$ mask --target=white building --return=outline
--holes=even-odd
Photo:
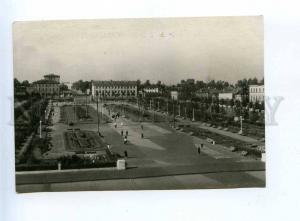
[[[256,102],[256,101],[260,103],[264,101],[264,85],[250,85],[249,88],[249,98],[250,102]]]
[[[233,93],[231,92],[222,92],[218,94],[218,98],[220,99],[227,100],[232,100],[233,98]]]
[[[176,91],[171,91],[171,99],[174,100],[178,100],[178,92]]]
[[[112,81],[92,81],[92,96],[94,97],[98,95],[103,98],[110,98],[115,99],[119,98],[119,99],[135,97],[137,96],[137,81],[114,81],[110,80]]]
[[[155,94],[161,93],[160,92],[160,91],[159,87],[155,86],[148,86],[144,88],[143,91],[148,94],[152,94],[150,93]]]

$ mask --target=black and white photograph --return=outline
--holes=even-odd
[[[221,16],[217,17],[197,17],[73,20],[39,21],[20,21],[13,24],[14,124],[16,189],[17,193],[78,191],[215,189],[266,187],[264,57],[264,33],[263,16]]]

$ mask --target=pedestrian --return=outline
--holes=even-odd
[[[143,140],[144,136],[143,133],[141,133],[141,137]]]
[[[127,144],[127,137],[124,137],[124,144]]]
[[[201,151],[199,146],[198,149],[198,153],[200,156]]]
[[[126,138],[128,135],[128,131],[126,131]]]
[[[115,128],[117,128],[117,123],[114,124]]]
[[[128,157],[128,154],[126,150],[124,152],[124,156],[127,157]]]
[[[143,125],[141,123],[141,128],[143,131]]]
[[[121,134],[123,137],[123,130],[121,130]]]

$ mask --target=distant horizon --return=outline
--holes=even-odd
[[[181,82],[181,80],[185,80],[185,81],[189,79],[193,79],[194,78],[188,78],[186,79],[182,79],[177,82],[176,82],[172,84],[167,84],[159,79],[155,81],[152,81],[148,79],[143,80],[139,79],[133,80],[135,79],[117,80],[108,79],[102,80],[97,80],[93,79],[89,80],[80,79],[73,81],[64,81],[60,80],[60,83],[72,83],[76,82],[80,80],[85,81],[136,81],[140,80],[142,84],[143,83],[144,83],[148,80],[149,80],[151,84],[155,84],[159,81],[161,81],[162,84],[169,86],[169,85],[173,85],[180,84]],[[195,80],[195,84],[198,81],[204,81],[202,82],[207,83],[210,81],[214,80],[215,82],[220,81],[228,82],[228,83],[233,85],[237,83],[237,81],[245,79],[247,80],[251,78],[244,78],[242,79],[238,79],[234,82],[230,82],[225,80],[215,79],[210,79],[209,81],[194,79]],[[30,81],[27,79],[21,79],[14,77],[15,78],[20,82],[22,82],[28,80],[29,83],[32,83],[39,80],[43,79],[44,74],[40,79],[32,81]],[[265,78],[263,77],[261,78],[253,77],[250,79],[256,78],[258,81],[259,82],[263,79]],[[53,73],[60,76],[61,77],[59,74]]]
[[[179,84],[181,80],[192,79],[207,82],[211,80],[222,80],[234,84],[239,80],[253,78],[262,79],[264,75],[263,42],[263,16],[246,16],[244,17],[221,17],[175,18],[131,19],[76,20],[62,21],[48,21],[16,22],[13,26],[14,58],[14,76],[21,81],[26,80],[30,82],[42,79],[44,75],[51,73],[60,75],[62,82],[74,82],[81,79],[85,81],[96,80],[120,80],[139,79],[143,82],[149,79],[153,84],[159,80],[167,85]]]

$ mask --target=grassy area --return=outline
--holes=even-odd
[[[246,142],[234,139],[230,137],[218,134],[204,129],[192,127],[182,127],[184,132],[188,133],[192,133],[193,135],[202,139],[206,139],[208,138],[212,139],[217,143],[215,144],[220,144],[228,148],[233,147],[238,151],[247,151],[248,153],[258,157],[260,157],[261,153],[261,151],[257,149],[258,148],[254,146],[252,147]]]
[[[66,146],[66,149],[70,151],[82,152],[86,151],[105,150],[107,145],[104,141],[96,132],[92,131],[87,131],[75,130],[73,131],[68,131],[64,133],[64,138]]]
[[[119,113],[122,115],[124,114],[125,116],[130,118],[132,121],[136,122],[140,121],[147,122],[154,122],[152,121],[159,122],[167,122],[170,118],[171,117],[163,116],[155,112],[156,113],[151,112],[147,110],[140,110],[137,108],[130,105],[124,104],[111,104],[107,106],[112,112]]]
[[[66,124],[73,123],[97,123],[98,119],[97,112],[93,107],[84,105],[76,105],[75,107],[71,105],[65,105],[61,107],[61,117],[60,121],[66,123]],[[100,121],[101,123],[106,122],[104,123],[111,122],[111,120],[106,115],[102,115],[99,111],[99,115]],[[74,117],[74,110],[76,111],[76,115]]]

